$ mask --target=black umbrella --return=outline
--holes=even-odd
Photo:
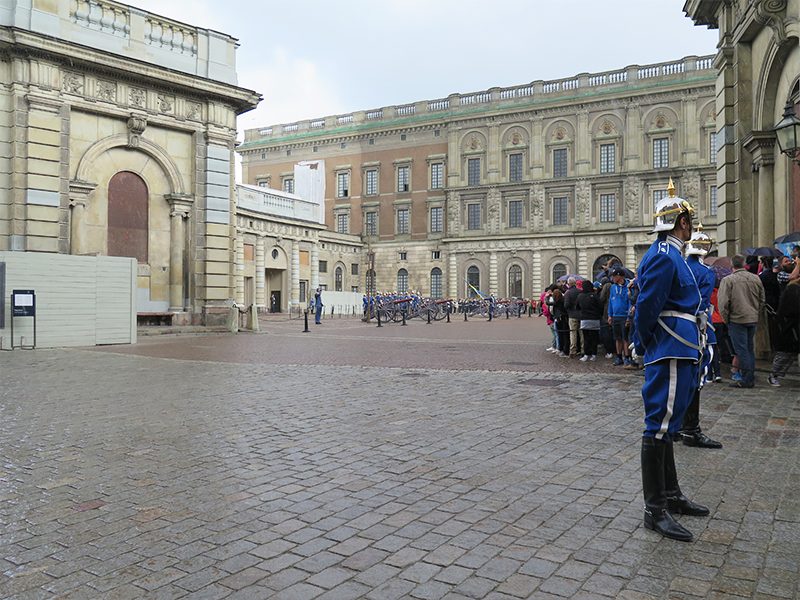
[[[775,248],[764,247],[752,248],[754,247],[749,247],[742,251],[742,254],[748,256],[757,256],[755,257],[768,256],[777,257],[783,255],[783,252]]]
[[[794,232],[781,236],[774,241],[773,244],[782,244],[796,242],[800,242],[800,232]]]

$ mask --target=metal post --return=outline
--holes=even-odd
[[[376,315],[377,319],[378,327],[382,327],[380,316],[380,312],[376,311]]]
[[[406,312],[404,308],[401,312],[402,312],[402,326],[406,326],[407,325],[406,320]]]
[[[307,309],[304,313],[304,320],[305,328],[303,331],[303,333],[305,333],[309,332],[308,323],[308,313]]]
[[[468,320],[467,315],[467,311],[465,308],[464,315],[464,321],[467,322]]]
[[[451,322],[450,317],[450,307],[448,304],[446,311],[447,309],[446,317],[447,315],[447,319],[446,322],[449,323]]]
[[[506,308],[506,318],[509,319],[509,310],[510,306]]]
[[[427,324],[431,324],[431,314],[430,310],[428,310],[427,315]]]

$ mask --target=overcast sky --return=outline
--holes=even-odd
[[[612,70],[635,64],[641,65],[675,60],[691,55],[715,54],[718,31],[696,26],[682,13],[683,0],[282,0],[132,0],[134,6],[181,22],[218,31],[238,38],[237,67],[240,86],[260,92],[264,98],[257,109],[238,117],[241,130],[424,100],[444,98],[453,93],[465,93],[572,76],[579,73]]]

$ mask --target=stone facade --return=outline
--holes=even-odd
[[[233,260],[235,228],[233,157],[237,115],[257,106],[258,94],[236,87],[235,38],[166,19],[114,2],[65,2],[0,0],[0,213],[0,250],[138,257],[138,312],[176,312],[176,322],[214,324],[224,320],[226,302],[234,296]]]
[[[572,272],[591,277],[611,255],[634,267],[652,240],[649,236],[654,201],[664,195],[671,176],[679,192],[697,206],[705,226],[714,234],[716,223],[715,184],[715,76],[710,57],[688,57],[673,63],[627,67],[620,70],[469,94],[249,130],[238,150],[242,157],[244,183],[293,190],[297,163],[314,161],[325,170],[325,221],[333,230],[359,237],[363,243],[360,288],[380,291],[410,288],[427,295],[468,296],[467,279],[488,294],[535,296],[558,275]]]
[[[781,120],[787,101],[800,113],[800,92],[797,87],[800,76],[800,23],[800,0],[687,0],[683,11],[697,24],[719,29],[720,40],[714,66],[717,73],[717,124],[720,142],[717,179],[720,220],[719,224],[720,252],[729,255],[749,246],[770,246],[777,236],[800,230],[800,168],[778,150],[773,128]]]

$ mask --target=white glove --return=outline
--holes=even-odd
[[[639,357],[635,349],[635,345],[634,343],[630,343],[629,348],[632,361],[639,363]]]

